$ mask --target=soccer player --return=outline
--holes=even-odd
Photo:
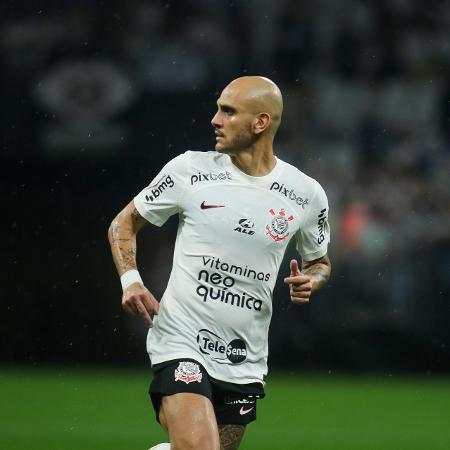
[[[257,399],[264,397],[264,379],[267,373],[268,332],[272,311],[272,295],[277,276],[288,243],[293,237],[302,260],[301,270],[296,259],[290,262],[290,274],[284,280],[289,287],[291,300],[295,305],[308,303],[312,294],[323,286],[330,276],[331,265],[327,253],[329,234],[327,197],[319,183],[274,155],[273,141],[281,120],[283,105],[281,91],[270,79],[257,76],[245,76],[232,81],[222,92],[217,102],[217,111],[211,121],[216,137],[215,151],[203,152],[187,151],[168,162],[150,184],[137,195],[114,219],[109,229],[109,238],[116,267],[120,276],[123,290],[122,306],[128,313],[142,316],[149,327],[147,347],[154,373],[150,394],[157,419],[168,433],[172,450],[231,450],[239,447],[246,425],[256,419]],[[179,222],[170,280],[160,303],[143,284],[136,265],[136,235],[147,222],[160,227],[173,214],[178,214]]]

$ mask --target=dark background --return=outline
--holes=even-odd
[[[171,158],[187,150],[213,150],[214,141],[210,122],[220,90],[232,79],[245,74],[262,74],[276,81],[285,96],[285,113],[275,148],[276,154],[319,180],[327,192],[331,208],[333,276],[330,284],[306,307],[291,307],[286,288],[279,282],[275,291],[269,362],[272,367],[328,370],[448,372],[450,368],[450,202],[449,170],[450,150],[450,7],[446,1],[395,0],[243,1],[196,0],[164,1],[129,1],[25,2],[3,1],[0,26],[2,247],[0,363],[23,365],[69,364],[84,365],[142,364],[146,361],[144,325],[121,312],[121,288],[111,259],[106,233],[111,219]],[[159,299],[169,275],[177,221],[174,217],[162,230],[149,225],[139,237],[139,266],[145,282]],[[290,271],[287,259],[280,271],[281,278]]]

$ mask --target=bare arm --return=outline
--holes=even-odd
[[[290,290],[291,302],[298,304],[304,304],[309,302],[311,294],[315,292],[324,286],[330,277],[331,273],[331,263],[328,256],[324,254],[324,256],[315,260],[307,262],[307,261],[302,262],[302,271],[299,270],[297,261],[295,259],[291,260],[290,267],[291,271],[290,276],[284,279],[285,284],[289,284]]]
[[[108,231],[108,236],[115,265],[120,276],[128,270],[136,269],[136,235],[143,227],[147,222],[139,213],[135,207],[134,202],[130,202],[114,219],[111,224]]]
[[[129,270],[137,269],[136,258],[136,238],[137,234],[147,222],[139,213],[135,207],[134,202],[130,202],[115,218],[110,225],[108,232],[108,237],[111,247],[112,255],[119,277]],[[158,312],[159,308],[159,304],[152,294],[140,283],[133,283],[124,290],[122,300],[122,306],[124,310],[133,315],[140,315],[150,328],[153,325],[152,316]]]
[[[241,425],[230,424],[228,425],[219,425],[219,431],[221,447],[221,450],[236,450],[238,449],[244,434],[245,426]]]
[[[311,293],[315,292],[324,286],[329,279],[331,274],[331,263],[328,254],[318,259],[311,261],[302,261],[302,272],[310,277],[312,285]]]

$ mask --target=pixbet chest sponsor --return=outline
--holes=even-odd
[[[194,185],[195,183],[213,181],[220,181],[231,180],[232,178],[231,174],[228,170],[224,172],[198,172],[197,174],[193,174],[191,177],[190,181],[191,185]]]
[[[274,190],[284,195],[285,197],[299,205],[303,207],[304,209],[307,204],[309,204],[309,201],[306,197],[305,199],[299,196],[295,193],[293,189],[290,189],[283,184],[281,184],[277,182],[273,182],[270,188],[270,190]]]

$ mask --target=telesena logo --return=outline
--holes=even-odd
[[[321,210],[320,214],[318,216],[318,232],[319,234],[317,240],[318,244],[320,244],[324,241],[325,237],[325,223],[327,219],[327,215],[326,214],[327,210],[326,208]]]
[[[303,210],[308,203],[309,205],[309,201],[307,198],[303,199],[303,198],[295,194],[294,190],[287,187],[286,188],[284,184],[280,184],[277,182],[273,182],[270,188],[270,190],[276,190],[276,191],[281,193],[287,198],[301,206],[302,206]]]
[[[247,356],[247,350],[245,342],[240,339],[235,339],[228,343],[223,339],[209,330],[205,329],[201,329],[198,333],[197,338],[197,342],[201,353],[208,355],[214,360],[221,361],[228,359],[230,362],[235,364],[243,362]]]
[[[151,192],[145,195],[146,202],[153,202],[157,198],[168,188],[173,188],[174,182],[170,175],[163,175],[160,179],[151,185],[146,189]]]
[[[194,185],[195,183],[207,181],[221,181],[230,180],[232,179],[231,174],[228,170],[224,172],[215,173],[213,172],[206,173],[200,172],[192,175],[190,181],[191,185]]]

